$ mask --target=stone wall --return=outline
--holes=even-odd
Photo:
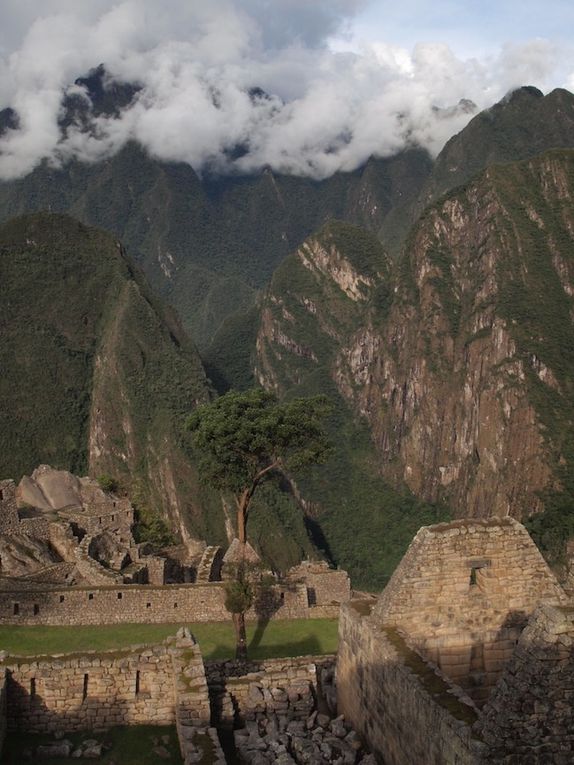
[[[368,743],[376,755],[389,765],[478,765],[482,760],[485,748],[482,742],[473,737],[472,726],[477,718],[477,712],[469,698],[465,703],[463,694],[445,678],[428,667],[391,628],[383,629],[376,618],[369,615],[370,606],[351,603],[341,607],[337,664],[337,689],[338,709]]]
[[[91,503],[84,508],[66,511],[60,511],[61,516],[73,523],[89,535],[95,535],[106,530],[120,530],[129,531],[134,521],[134,512],[130,502],[124,499],[106,499],[106,501]]]
[[[15,534],[20,532],[19,520],[16,502],[16,486],[13,480],[0,480],[0,534]]]
[[[0,623],[28,625],[74,625],[91,624],[200,622],[229,620],[229,615],[224,606],[224,586],[220,583],[209,583],[204,585],[166,585],[162,586],[120,585],[115,586],[51,588],[47,590],[20,589],[0,590]],[[247,618],[253,621],[270,618],[312,618],[318,615],[317,609],[308,607],[305,586],[279,588],[278,595],[267,605],[263,599],[247,614]]]
[[[509,518],[463,521],[421,528],[374,609],[381,623],[401,628],[422,656],[438,664],[451,679],[465,689],[479,705],[485,702],[513,651],[527,620],[541,601],[565,603],[566,597],[523,525]]]
[[[491,749],[489,763],[547,762],[556,765],[570,765],[574,760],[574,732],[572,726],[574,702],[574,608],[554,607],[545,604],[539,608],[522,634],[516,650],[491,698],[483,709],[479,725],[480,733]]]
[[[177,721],[187,724],[200,725],[209,723],[209,703],[201,654],[193,639],[182,633],[176,638],[172,638],[161,645],[147,648],[135,646],[122,651],[90,652],[56,658],[52,656],[20,659],[10,658],[4,662],[7,672],[7,700],[9,729],[36,733],[81,730],[103,730],[118,725],[152,724],[173,725]]]
[[[213,720],[227,722],[253,720],[275,714],[287,716],[291,719],[306,719],[313,708],[321,669],[334,664],[334,656],[305,656],[301,657],[242,662],[234,661],[217,662],[213,661],[204,662],[211,700]]]
[[[0,759],[1,757],[5,738],[7,730],[7,676],[5,668],[1,668],[0,671]]]
[[[307,590],[308,601],[310,606],[337,606],[341,603],[346,602],[350,599],[351,593],[350,578],[346,571],[331,569],[325,561],[304,561],[297,566],[292,568],[288,573],[289,581],[305,583]]]
[[[48,519],[44,517],[22,517],[22,511],[20,513],[19,533],[26,534],[37,539],[48,541],[51,535],[51,525],[52,525]]]

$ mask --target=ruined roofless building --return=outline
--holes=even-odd
[[[421,528],[372,611],[366,604],[348,604],[341,609],[337,675],[339,709],[388,765],[430,765],[539,762],[566,763],[574,762],[574,738],[571,729],[574,690],[574,615],[567,598],[523,526],[511,518],[462,521]],[[535,754],[547,753],[547,759],[522,759]]]

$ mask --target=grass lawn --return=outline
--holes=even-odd
[[[75,745],[89,739],[95,739],[100,742],[107,742],[111,747],[96,761],[102,765],[114,764],[119,765],[156,765],[160,762],[170,765],[181,765],[182,761],[175,727],[136,726],[114,728],[104,733],[81,732],[64,736]],[[27,762],[37,762],[33,755],[31,759],[25,755],[31,750],[34,751],[38,745],[54,741],[54,737],[47,735],[34,735],[26,733],[19,734],[11,733],[7,737],[2,756],[3,765],[22,765]],[[43,760],[49,765],[67,765],[71,762],[86,762],[87,760],[72,760],[68,758],[51,758]],[[169,758],[163,750],[162,757],[152,751],[155,745],[159,745],[169,752]]]
[[[122,648],[134,644],[154,644],[175,633],[182,623],[172,625],[132,624],[64,627],[0,625],[0,649],[12,655],[36,655]],[[317,619],[299,620],[275,620],[265,624],[248,624],[249,657],[253,659],[334,653],[337,649],[338,635],[338,620]],[[233,627],[228,621],[188,625],[200,644],[204,659],[224,659],[233,657],[235,646]]]

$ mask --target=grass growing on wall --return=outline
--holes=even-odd
[[[0,648],[10,655],[25,656],[34,656],[58,653],[75,653],[88,650],[103,651],[124,648],[131,645],[159,643],[175,633],[182,623],[153,625],[147,624],[130,624],[95,626],[77,626],[73,628],[65,626],[22,626],[0,625]],[[253,659],[274,658],[315,654],[319,655],[337,652],[337,640],[338,620],[318,619],[302,619],[298,620],[278,620],[265,624],[250,623],[247,628],[249,657]],[[189,625],[200,645],[204,659],[225,659],[234,657],[235,645],[234,631],[230,621]]]

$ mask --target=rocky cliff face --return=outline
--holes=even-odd
[[[309,527],[316,544],[334,561],[352,572],[354,583],[382,587],[416,531],[422,524],[435,522],[443,516],[427,504],[419,502],[403,485],[394,488],[380,475],[381,458],[375,447],[369,426],[375,426],[375,419],[369,417],[376,385],[373,380],[374,365],[392,298],[391,262],[377,238],[348,224],[332,222],[304,243],[276,272],[261,302],[256,347],[255,374],[261,384],[282,396],[328,394],[334,405],[329,434],[335,447],[332,460],[310,475],[295,476],[297,495],[306,512]]]
[[[572,385],[568,336],[572,332],[571,295],[573,218],[571,204],[573,154],[555,153],[511,167],[493,167],[472,184],[430,209],[412,236],[394,304],[371,366],[372,379],[356,396],[371,422],[386,474],[403,481],[417,494],[433,502],[445,498],[462,514],[478,516],[510,514],[519,518],[542,508],[541,492],[559,484],[557,465],[566,458],[561,451],[558,424],[551,409],[558,404],[567,407]],[[356,343],[342,353],[354,354]]]
[[[572,342],[574,281],[572,194],[574,190],[574,153],[563,150],[510,166],[495,166],[427,211],[412,232],[404,257],[390,277],[388,265],[362,270],[340,252],[335,242],[326,247],[313,238],[295,255],[307,278],[293,279],[288,287],[275,279],[263,305],[256,367],[260,381],[278,388],[296,384],[304,387],[322,367],[350,407],[368,422],[377,451],[380,472],[397,487],[406,485],[415,495],[429,502],[446,502],[461,516],[511,515],[520,518],[544,508],[544,491],[564,489],[571,465],[569,452],[574,371]]]

